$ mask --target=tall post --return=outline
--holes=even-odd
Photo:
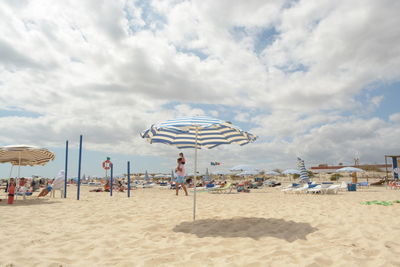
[[[82,135],[80,135],[80,139],[79,152],[78,171],[78,175],[77,188],[77,200],[81,199],[80,198],[80,188],[81,172],[81,165],[82,149],[82,137],[83,139]]]
[[[193,221],[195,221],[196,217],[196,194],[197,176],[197,151],[198,133],[198,127],[196,126],[195,144],[195,154],[194,171],[194,193],[193,210]]]
[[[130,173],[130,161],[128,161],[127,164],[127,172],[128,178],[127,193],[128,198],[130,197],[130,193],[131,187],[130,182],[131,184]]]
[[[113,164],[111,164],[110,175],[110,196],[114,195],[113,194]]]
[[[65,170],[64,175],[65,173],[64,182],[64,198],[68,197],[67,196],[67,185],[68,169],[68,139],[66,142],[66,146],[65,163]]]

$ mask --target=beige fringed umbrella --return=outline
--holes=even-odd
[[[18,173],[18,178],[20,175],[20,166],[25,166],[46,165],[50,161],[55,159],[55,154],[47,149],[45,148],[41,148],[33,146],[23,145],[13,145],[7,146],[0,147],[0,163],[11,163],[14,167],[15,165],[19,166]]]

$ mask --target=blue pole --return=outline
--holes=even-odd
[[[79,152],[79,156],[78,169],[78,173],[77,190],[77,200],[81,199],[80,198],[80,187],[81,171],[81,165],[82,149],[82,135],[80,135],[80,139]]]
[[[110,196],[114,195],[113,194],[113,164],[111,164],[110,177]]]
[[[131,183],[130,174],[130,161],[128,161],[127,164],[127,169],[128,179],[128,183],[127,188],[128,188],[127,193],[128,199],[130,196],[130,192],[131,188],[130,183]]]
[[[65,163],[65,169],[64,186],[64,198],[68,197],[67,196],[67,186],[68,164],[68,139],[66,142],[66,146]]]

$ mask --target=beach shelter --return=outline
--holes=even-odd
[[[302,183],[308,183],[310,180],[308,173],[305,167],[304,160],[300,159],[302,158],[297,157],[297,166],[300,172],[300,179]]]
[[[6,146],[0,147],[0,163],[10,163],[14,166],[18,166],[18,177],[20,177],[20,166],[27,166],[46,165],[50,161],[55,159],[55,154],[47,149],[45,148],[40,148],[35,146],[21,145],[14,145],[10,146]]]
[[[196,210],[196,202],[197,150],[201,148],[206,148],[210,149],[225,144],[230,144],[235,143],[241,145],[245,145],[256,140],[256,136],[243,131],[229,122],[213,118],[202,116],[197,116],[193,117],[186,117],[170,120],[157,124],[153,125],[142,133],[141,136],[151,143],[161,143],[175,146],[180,149],[194,149],[195,156],[194,165],[194,185],[195,183],[193,202],[193,220],[195,220]]]

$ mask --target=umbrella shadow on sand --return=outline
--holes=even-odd
[[[10,205],[8,204],[7,203],[7,199],[2,199],[1,203],[0,201],[0,206],[22,206],[44,205],[51,204],[56,204],[61,202],[59,201],[48,201],[48,199],[41,199],[33,198],[31,199],[27,198],[26,200],[18,199],[19,200],[14,200],[14,203]]]
[[[194,222],[184,222],[174,227],[173,231],[178,232],[194,234],[200,238],[207,237],[223,237],[227,238],[246,237],[257,240],[264,237],[273,237],[285,240],[289,242],[293,242],[299,239],[306,240],[307,235],[318,230],[318,228],[313,227],[308,223],[304,223],[291,221],[287,221],[283,219],[269,218],[268,219],[251,217],[238,217],[230,219],[210,219],[198,220]]]

